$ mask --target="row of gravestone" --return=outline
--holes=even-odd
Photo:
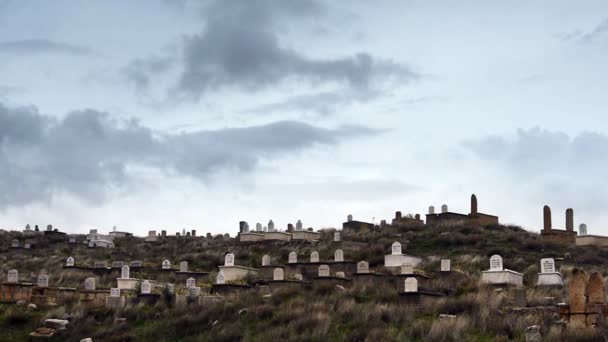
[[[65,267],[74,267],[75,265],[75,259],[71,256],[66,259]],[[143,262],[139,260],[135,260],[130,262],[130,267],[136,268],[143,267]],[[107,268],[107,263],[98,261],[93,263],[93,268]],[[114,261],[111,265],[112,268],[120,268],[124,266],[126,262],[122,261]]]
[[[11,240],[11,248],[20,248],[20,241],[18,239],[15,239]],[[31,247],[31,243],[27,242],[23,245],[23,248],[28,249],[32,248]]]
[[[14,269],[12,269],[8,271],[7,276],[7,283],[19,283],[19,274],[18,270]],[[37,286],[40,287],[48,287],[49,281],[49,276],[46,274],[42,273],[38,276],[37,281]]]

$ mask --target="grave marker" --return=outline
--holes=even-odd
[[[398,242],[394,242],[391,247],[391,254],[394,255],[402,255],[402,247],[400,243]]]
[[[413,292],[418,292],[418,282],[416,278],[410,277],[408,278],[406,278],[404,282],[404,292],[410,293]]]
[[[369,263],[365,261],[361,261],[357,263],[357,273],[360,274],[365,274],[370,273],[369,268]]]
[[[225,255],[225,261],[224,266],[234,266],[235,259],[235,255],[233,253],[229,253]]]
[[[9,270],[7,276],[7,282],[10,283],[18,283],[18,271],[15,269],[11,269],[13,270]]]
[[[283,281],[284,279],[284,270],[281,268],[275,268],[273,272],[273,280],[276,281]]]
[[[320,265],[318,269],[318,276],[321,277],[329,277],[330,271],[330,269],[328,265]]]
[[[334,259],[335,262],[344,262],[344,260],[343,251],[341,249],[337,249],[335,252]]]
[[[38,276],[37,283],[38,287],[48,287],[49,281],[49,276],[45,274],[41,274]]]
[[[292,252],[289,253],[288,259],[288,263],[290,264],[297,263],[297,253],[292,251]]]
[[[319,253],[316,251],[312,251],[310,255],[310,263],[318,263],[319,261]]]

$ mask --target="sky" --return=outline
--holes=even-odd
[[[477,194],[480,212],[499,215],[501,223],[519,225],[531,231],[541,230],[543,204],[552,207],[554,228],[565,228],[565,209],[574,208],[576,226],[586,222],[590,234],[608,235],[608,122],[606,118],[608,79],[608,1],[575,2],[558,0],[493,2],[465,0],[456,2],[389,0],[370,1],[266,0],[98,0],[75,4],[71,1],[0,0],[0,229],[22,229],[26,224],[55,227],[70,233],[117,228],[144,236],[149,229],[237,234],[239,220],[266,225],[271,218],[281,230],[300,219],[306,228],[340,227],[348,214],[361,221],[391,220],[395,212],[426,214],[429,206],[449,205],[450,211],[468,213],[470,194]]]

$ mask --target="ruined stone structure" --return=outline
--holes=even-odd
[[[392,225],[395,226],[402,226],[419,225],[423,225],[424,221],[421,219],[420,214],[415,214],[413,217],[409,215],[403,216],[402,215],[400,211],[395,212],[395,217],[392,221]]]
[[[486,226],[499,224],[499,219],[497,216],[481,213],[478,210],[478,203],[476,195],[474,193],[471,197],[471,208],[469,214],[461,214],[448,211],[447,205],[443,205],[441,213],[434,213],[434,207],[429,207],[429,212],[426,216],[426,223],[431,224],[445,222],[460,222],[466,224],[471,224],[477,226]]]
[[[574,229],[574,214],[573,209],[570,208],[566,210],[566,230],[553,229],[552,224],[551,210],[549,206],[545,205],[543,209],[543,228],[541,231],[541,237],[546,240],[549,240],[557,242],[570,244],[574,244],[576,240],[577,233]]]
[[[608,315],[608,306],[606,303],[606,292],[602,274],[599,272],[592,273],[588,279],[583,270],[574,269],[570,278],[568,288],[568,303],[559,306],[560,319],[569,322],[570,327],[592,327],[605,320]]]
[[[349,215],[347,220],[348,221],[343,223],[343,230],[348,230],[354,232],[364,232],[373,231],[374,227],[374,224],[366,222],[352,220],[352,216],[350,215]]]

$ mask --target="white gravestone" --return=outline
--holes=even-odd
[[[298,220],[296,224],[296,229],[297,231],[301,231],[303,229],[303,225],[301,221],[302,220]]]
[[[233,253],[229,253],[225,255],[225,261],[224,266],[234,266],[235,255]]]
[[[398,242],[394,242],[391,247],[391,254],[394,255],[401,255],[402,253],[402,247],[400,243]]]
[[[120,289],[118,288],[111,288],[110,293],[110,297],[120,297]]]
[[[580,236],[584,236],[587,235],[587,225],[585,224],[580,224],[579,227],[579,234]]]
[[[541,259],[541,273],[556,273],[555,262],[553,258],[545,258]]]
[[[186,286],[187,288],[191,288],[196,286],[196,282],[194,278],[191,277],[186,280]]]
[[[316,251],[312,251],[310,255],[310,263],[318,263],[319,261],[319,253]]]
[[[284,279],[284,270],[281,268],[275,268],[273,272],[273,280],[276,281],[283,281]]]
[[[264,255],[262,259],[262,266],[270,266],[271,262],[270,256],[268,255]]]
[[[167,283],[166,285],[166,289],[167,293],[171,294],[172,296],[175,292],[175,285],[171,283]]]
[[[88,291],[95,291],[96,287],[96,283],[95,278],[91,277],[85,279],[85,284],[84,282],[85,290]]]
[[[275,226],[273,221],[271,220],[269,220],[268,225],[268,232],[274,232],[275,230]]]
[[[11,242],[11,247],[14,248],[18,248],[19,246],[19,240],[15,239],[14,238]]]
[[[216,284],[225,284],[225,277],[223,273],[224,272],[219,272],[216,277]]]
[[[121,269],[121,278],[124,279],[129,279],[130,277],[130,267],[128,265],[124,265]]]
[[[365,261],[361,261],[357,263],[357,273],[360,274],[365,274],[370,273],[369,268],[369,263]]]
[[[288,263],[290,264],[297,263],[297,254],[293,251],[289,253],[288,259]]]
[[[410,277],[408,278],[406,278],[404,282],[404,292],[418,292],[418,282],[416,278]]]
[[[25,249],[30,249],[31,248],[31,244],[29,243],[25,243],[24,246]]]
[[[188,288],[189,292],[188,294],[190,298],[195,298],[200,296],[200,287],[197,287],[193,286]]]
[[[353,216],[349,214],[347,217],[347,222],[352,222],[353,220]]]
[[[341,272],[336,272],[336,277],[341,278],[345,278],[345,272],[343,272],[339,271]]]
[[[182,261],[181,263],[180,261],[179,271],[182,272],[188,272],[188,262],[186,261]]]
[[[11,269],[13,270],[9,270],[7,276],[7,282],[10,283],[18,283],[18,271],[15,269]]]
[[[301,281],[303,280],[303,278],[302,274],[295,274],[295,276],[294,276],[296,280]]]
[[[40,276],[39,274],[37,281],[38,287],[48,287],[49,281],[49,276],[45,274],[41,274]]]
[[[447,213],[448,211],[448,207],[445,203],[443,206],[442,204],[441,211],[443,213]]]
[[[493,255],[490,259],[490,270],[493,271],[502,271],[503,269],[503,260],[501,256],[497,255]]]
[[[318,276],[321,277],[329,277],[330,269],[328,265],[320,265],[318,269]]]
[[[162,268],[163,270],[170,269],[171,269],[171,264],[169,260],[164,260],[162,263]]]
[[[334,259],[335,262],[343,262],[344,260],[343,251],[341,249],[337,249],[335,252]]]
[[[408,275],[414,274],[414,268],[412,264],[403,264],[401,267],[401,274]]]
[[[430,206],[428,210],[429,215],[434,215],[435,213],[435,208],[434,206]]]
[[[74,265],[74,258],[70,256],[70,257],[67,258],[66,262],[66,266],[69,267],[73,267]]]
[[[150,294],[151,292],[151,285],[149,281],[148,280],[144,280],[141,285],[141,294]]]
[[[263,230],[263,228],[261,224],[259,223],[257,223],[256,226],[256,231],[258,232],[262,232]]]
[[[334,237],[333,241],[336,242],[340,242],[341,240],[341,236],[339,231],[335,231],[337,232],[334,232]]]
[[[451,260],[449,259],[441,259],[441,272],[450,272],[451,270]]]

